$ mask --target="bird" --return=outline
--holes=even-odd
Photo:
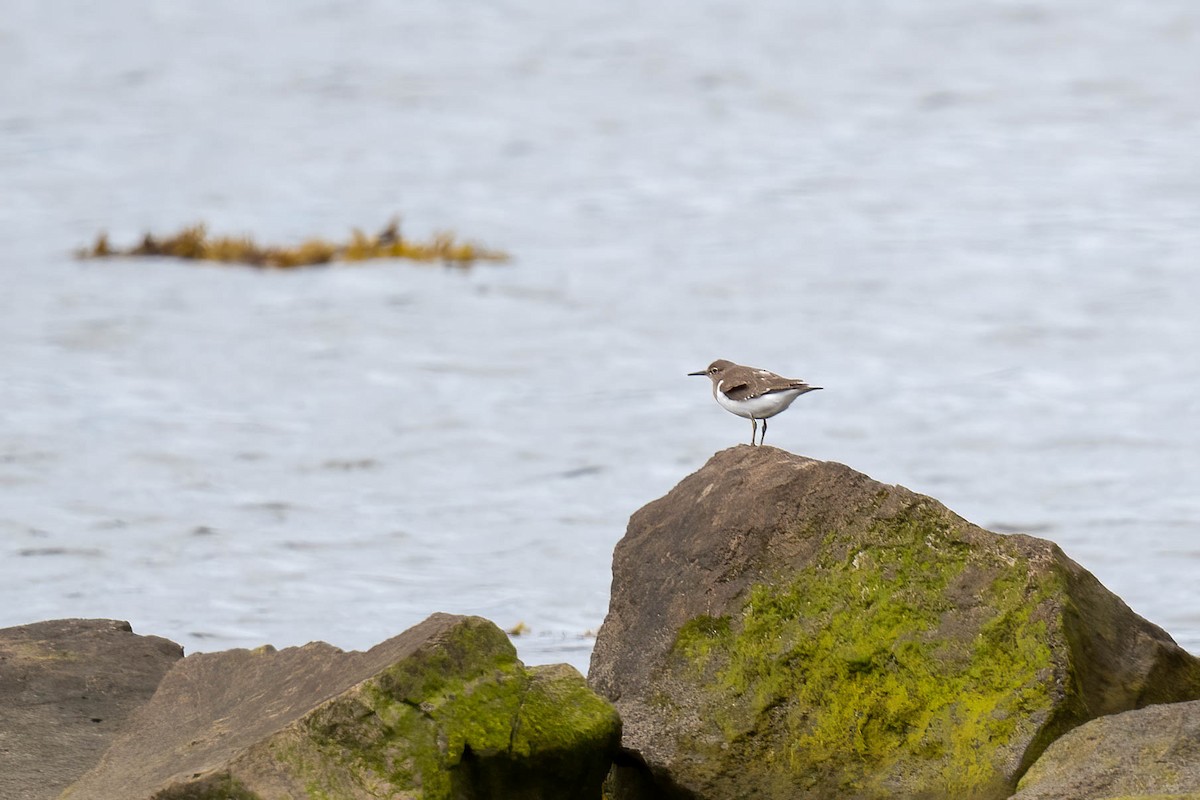
[[[714,398],[723,408],[734,414],[752,420],[752,436],[750,444],[755,445],[758,419],[762,421],[762,436],[759,440],[760,445],[765,438],[767,419],[787,409],[796,398],[803,394],[824,388],[810,385],[803,380],[786,378],[763,369],[735,364],[727,360],[720,359],[711,363],[705,370],[689,373],[688,376],[706,376],[712,380]]]

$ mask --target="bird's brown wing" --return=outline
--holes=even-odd
[[[731,386],[726,386],[722,384],[721,390],[723,394],[731,400],[738,401],[749,399],[756,396],[750,385],[745,382],[738,382]]]

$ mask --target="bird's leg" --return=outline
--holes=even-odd
[[[763,428],[762,433],[760,437],[760,444],[765,444],[765,436],[767,429],[767,419],[763,418]]]
[[[757,432],[757,421],[751,416],[752,427],[752,431],[751,446],[755,446],[755,440]]]

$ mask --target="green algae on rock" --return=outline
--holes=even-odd
[[[436,614],[419,625],[365,653],[344,653],[321,642],[297,648],[200,654],[183,659],[94,770],[66,790],[63,800],[186,800],[306,798],[310,800],[366,800],[379,797],[442,800],[503,797],[599,799],[602,784],[619,741],[620,722],[612,706],[589,689],[581,675],[570,666],[524,667],[504,632],[482,618]]]
[[[841,465],[811,461],[773,448],[737,447],[717,454],[705,467],[635,515],[614,556],[612,605],[593,654],[590,682],[617,705],[626,727],[623,746],[644,761],[655,790],[621,788],[647,783],[645,774],[615,779],[615,798],[641,798],[663,792],[698,798],[925,798],[1006,798],[1027,766],[1061,733],[1095,716],[1155,702],[1200,697],[1200,664],[1159,629],[1137,616],[1051,543],[1021,535],[1001,536],[967,523],[930,498],[876,482]]]
[[[779,582],[753,584],[733,626],[727,623],[717,638],[705,633],[698,648],[695,626],[685,624],[676,640],[676,650],[685,657],[669,668],[706,671],[723,694],[739,698],[737,703],[712,709],[727,743],[752,740],[759,760],[804,777],[806,781],[858,792],[878,783],[880,795],[887,794],[888,774],[900,765],[909,773],[920,764],[926,785],[960,797],[1004,781],[1000,765],[1012,758],[978,744],[1011,742],[1017,726],[1036,724],[1027,714],[1046,705],[1053,659],[1045,640],[1046,621],[1031,619],[1033,607],[1053,590],[1037,583],[1024,558],[977,557],[971,568],[986,572],[977,635],[966,643],[942,629],[963,623],[946,591],[966,567],[968,556],[935,510],[916,509],[895,526],[877,525],[875,541],[845,551],[831,535],[816,563]]]
[[[459,626],[453,637],[396,664],[305,718],[296,734],[273,742],[269,761],[290,764],[303,776],[310,797],[356,797],[351,788],[419,791],[426,800],[489,796],[558,797],[596,797],[619,739],[619,720],[612,706],[589,690],[581,675],[569,666],[527,668],[521,665],[507,637],[491,623]]]
[[[477,261],[507,261],[507,253],[468,242],[460,242],[450,233],[438,233],[425,243],[401,236],[399,219],[393,219],[378,235],[370,236],[356,229],[347,242],[341,243],[312,238],[294,246],[261,246],[248,236],[211,236],[203,224],[190,225],[174,235],[157,237],[147,233],[139,244],[125,249],[112,247],[106,233],[99,234],[91,247],[76,251],[79,258],[140,257],[162,257],[242,264],[263,268],[290,268],[328,264],[335,261],[356,262],[378,259],[404,259],[422,262],[437,262],[462,267],[469,266]]]

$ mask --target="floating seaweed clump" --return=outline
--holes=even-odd
[[[173,236],[159,238],[147,233],[138,245],[126,249],[112,248],[105,233],[100,233],[92,247],[77,251],[80,258],[130,257],[135,256],[166,257],[244,264],[265,268],[287,268],[325,264],[335,261],[362,261],[371,259],[400,258],[424,262],[439,262],[464,268],[477,260],[506,261],[509,255],[501,251],[487,249],[473,243],[457,241],[451,233],[438,233],[426,242],[405,239],[400,232],[399,219],[394,219],[378,235],[370,236],[355,228],[348,243],[337,243],[319,239],[310,239],[292,247],[278,246],[261,246],[246,236],[210,236],[202,223],[188,227]]]

